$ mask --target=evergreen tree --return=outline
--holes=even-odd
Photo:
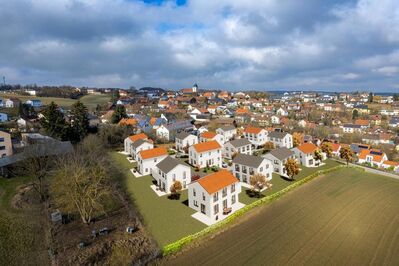
[[[71,112],[71,121],[70,130],[71,136],[70,134],[70,139],[75,141],[78,142],[80,141],[87,135],[89,126],[89,122],[87,108],[82,102],[78,101],[72,105]]]
[[[64,139],[66,135],[67,131],[66,123],[64,117],[62,113],[59,109],[58,105],[53,102],[52,102],[42,111],[43,118],[40,119],[40,123],[43,129],[45,130],[46,134],[52,137],[59,139]]]
[[[368,102],[371,103],[373,102],[373,94],[374,93],[370,92],[368,98]]]
[[[127,115],[125,107],[122,105],[117,105],[111,119],[112,123],[117,123],[123,118],[127,118]]]
[[[116,104],[117,101],[120,97],[119,91],[118,90],[114,90],[112,93],[111,98],[111,102],[114,104]]]

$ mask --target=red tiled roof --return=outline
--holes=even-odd
[[[204,138],[209,139],[213,139],[216,135],[217,134],[213,132],[209,132],[207,131],[203,133],[202,132],[201,137]]]
[[[252,127],[248,127],[244,129],[244,132],[247,133],[259,134],[262,130],[262,128]]]
[[[203,152],[218,149],[222,148],[221,147],[219,143],[217,141],[213,140],[213,141],[204,142],[193,145],[194,149],[198,152]]]
[[[307,143],[303,144],[297,147],[299,150],[306,154],[313,153],[316,149],[317,151],[317,146],[312,143]]]
[[[230,172],[226,170],[221,170],[217,172],[212,174],[211,174],[199,179],[198,180],[197,182],[210,194],[212,194],[228,186],[238,182],[238,179]]]
[[[141,158],[143,159],[147,159],[161,156],[166,155],[167,155],[167,150],[165,148],[161,147],[160,148],[156,148],[147,150],[140,151]]]
[[[129,136],[129,139],[133,142],[134,142],[140,139],[148,139],[148,137],[145,133],[142,133],[138,134]]]

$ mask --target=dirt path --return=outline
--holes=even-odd
[[[193,265],[330,265],[365,265],[369,264],[388,265],[399,265],[399,225],[399,181],[384,177],[349,169],[342,170],[314,180],[266,207],[259,210],[254,216],[207,241],[180,254],[173,258],[168,258],[163,262],[168,265],[186,265],[188,262]]]

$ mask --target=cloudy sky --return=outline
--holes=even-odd
[[[176,89],[190,86],[196,82],[203,88],[244,89],[321,89],[346,90],[365,89],[377,91],[399,91],[399,0],[361,0],[357,1],[327,0],[183,0],[176,1],[148,0],[13,0],[0,2],[0,75],[5,76],[8,83],[39,84],[112,87],[153,86]]]

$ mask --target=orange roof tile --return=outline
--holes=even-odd
[[[371,156],[373,162],[381,162],[383,158],[383,155],[371,154],[372,151],[379,152],[383,152],[380,150],[374,149],[370,150],[366,149],[362,149],[360,153],[358,158],[364,160],[365,160],[367,156]]]
[[[358,119],[354,121],[356,122],[355,123],[356,125],[367,126],[369,125],[369,121],[367,120],[362,119]]]
[[[203,138],[209,139],[213,139],[216,135],[217,134],[213,132],[209,132],[205,131],[207,132],[202,133],[201,136]]]
[[[252,127],[248,127],[244,129],[244,132],[247,133],[259,134],[262,130],[262,128]]]
[[[220,144],[216,141],[215,140],[213,141],[204,142],[193,145],[194,149],[198,152],[204,152],[212,150],[219,149],[221,148]]]
[[[339,143],[331,143],[333,152],[337,152],[341,146]]]
[[[153,125],[156,123],[157,119],[158,118],[152,117],[150,120],[150,124]]]
[[[121,125],[135,125],[137,124],[137,120],[133,118],[122,118],[119,122],[118,124]]]
[[[383,162],[383,164],[393,166],[399,166],[399,162],[391,161],[387,160]]]
[[[129,136],[130,140],[133,142],[134,142],[140,139],[148,139],[148,137],[145,133],[142,133],[138,134]]]
[[[167,150],[165,148],[161,147],[160,148],[156,148],[147,150],[140,151],[141,158],[143,159],[147,159],[161,156],[166,155],[167,155]]]
[[[206,176],[197,180],[198,183],[210,194],[212,194],[228,186],[238,182],[238,180],[232,173],[224,169],[214,173]]]
[[[237,109],[236,110],[236,114],[244,114],[249,113],[249,110],[245,108],[239,108]]]
[[[304,144],[303,144],[297,147],[299,150],[306,154],[313,153],[316,149],[317,151],[317,146],[315,144],[311,143],[306,143]]]

